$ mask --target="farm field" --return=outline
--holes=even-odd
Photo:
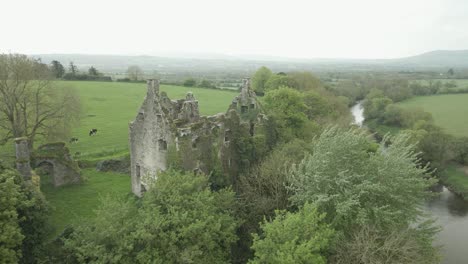
[[[146,91],[146,84],[142,83],[94,82],[85,81],[58,81],[57,84],[64,87],[64,89],[75,89],[80,96],[83,108],[81,122],[79,126],[73,132],[72,137],[79,138],[78,142],[69,146],[72,154],[79,152],[81,158],[88,159],[97,159],[103,157],[122,156],[128,153],[128,123],[135,118],[138,109],[143,101]],[[165,85],[161,85],[161,91],[165,91],[171,99],[185,98],[187,92],[191,90],[199,101],[200,110],[202,115],[210,115],[226,111],[231,101],[238,93],[234,91],[208,89]],[[0,150],[0,155],[14,155],[12,143]],[[95,128],[99,131],[96,136],[89,136],[89,130]]]
[[[457,86],[457,88],[464,88],[468,87],[468,79],[432,79],[431,81],[435,82],[439,81],[443,83],[454,82]],[[425,85],[429,84],[429,81],[427,80],[416,80],[422,84],[426,84]]]
[[[98,172],[93,169],[84,169],[82,172],[83,178],[86,179],[84,183],[78,185],[74,185],[55,188],[49,184],[45,184],[40,187],[42,191],[53,208],[51,215],[51,224],[54,229],[50,236],[52,237],[61,233],[65,227],[71,224],[77,224],[94,216],[103,198],[107,196],[112,199],[117,199],[131,194],[130,179],[128,175],[104,172]],[[45,182],[42,178],[40,182]]]
[[[425,96],[415,97],[398,104],[404,107],[419,107],[432,114],[434,119],[435,123],[445,129],[445,131],[453,135],[460,136],[468,136],[468,94],[450,94],[444,95]]]

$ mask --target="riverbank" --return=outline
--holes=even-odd
[[[451,191],[455,193],[461,197],[466,201],[468,201],[468,167],[455,164],[452,164],[445,170],[441,173],[441,177],[440,179],[443,184]]]

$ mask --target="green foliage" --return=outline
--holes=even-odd
[[[255,92],[256,94],[263,95],[265,92],[265,88],[267,81],[271,78],[272,74],[271,70],[264,66],[260,68],[259,68],[252,77],[252,88]]]
[[[196,85],[197,84],[195,79],[193,78],[189,78],[187,79],[183,82],[183,86],[188,87],[195,87]]]
[[[410,227],[398,229],[383,230],[370,225],[359,227],[351,230],[347,230],[348,236],[339,240],[335,249],[335,253],[330,262],[340,264],[363,264],[386,263],[412,263],[419,264],[434,263],[432,264],[440,263],[440,259],[437,252],[432,245],[434,235],[438,232],[438,228],[434,228],[430,220],[414,227]]]
[[[255,252],[255,258],[248,263],[288,263],[292,264],[297,263],[308,263],[312,264],[326,263],[326,258],[324,254],[328,248],[334,233],[334,232],[328,225],[323,223],[325,214],[320,214],[314,206],[306,203],[298,212],[294,213],[283,211],[277,211],[275,219],[270,222],[266,221],[261,225],[263,233],[261,236],[254,234],[254,241],[252,248]]]
[[[92,76],[99,76],[100,74],[99,72],[95,67],[91,66],[88,70],[88,74]]]
[[[265,92],[271,91],[277,89],[281,87],[293,87],[291,88],[297,87],[297,84],[295,80],[291,77],[287,75],[279,74],[274,74],[276,75],[271,75],[271,76],[265,84],[264,89],[265,87]]]
[[[320,79],[319,79],[311,73],[309,72],[293,72],[288,75],[289,76],[294,80],[293,84],[294,84],[293,88],[296,88],[297,90],[305,92],[310,91],[318,91],[323,89],[322,83],[321,83]]]
[[[379,122],[383,122],[383,117],[387,106],[393,103],[392,100],[386,97],[376,97],[378,98],[373,98],[365,100],[363,105],[364,107],[364,115],[365,119],[375,119],[379,121]]]
[[[385,147],[390,138],[385,138],[376,152],[368,152],[374,143],[362,132],[355,130],[342,131],[336,128],[331,128],[322,133],[313,144],[313,154],[309,155],[298,165],[291,170],[291,185],[290,189],[293,193],[291,199],[294,204],[301,205],[307,202],[316,203],[319,209],[327,214],[328,221],[339,230],[345,230],[356,224],[392,225],[397,223],[408,224],[416,220],[420,214],[419,207],[422,200],[429,196],[428,188],[436,181],[426,176],[426,168],[421,168],[414,150],[414,146],[408,144],[408,136],[402,135],[391,139],[392,145]]]
[[[51,70],[55,78],[61,78],[65,73],[65,69],[63,65],[58,61],[57,60],[53,60],[50,65]]]
[[[24,236],[22,233],[19,223],[20,219],[17,210],[17,208],[21,207],[23,202],[23,198],[18,184],[15,179],[17,175],[13,170],[6,170],[4,171],[0,171],[0,225],[1,229],[0,240],[0,258],[3,263],[17,263],[22,256],[21,247]]]
[[[463,167],[461,167],[451,164],[446,169],[441,172],[441,179],[444,184],[452,191],[459,195],[468,201],[468,176]]]
[[[72,237],[66,241],[65,248],[78,262],[95,263],[227,263],[230,257],[229,248],[236,240],[235,231],[237,223],[233,216],[234,201],[234,193],[228,189],[217,192],[210,191],[207,177],[200,175],[184,174],[173,171],[159,174],[158,179],[142,199],[140,206],[131,201],[108,199],[97,213],[97,218],[93,221],[78,227]]]
[[[48,219],[50,211],[49,205],[43,196],[40,192],[38,187],[33,185],[30,181],[24,182],[16,171],[0,168],[0,225],[2,231],[0,237],[0,262],[5,263],[35,263],[44,256],[44,247],[47,235],[49,231]]]
[[[264,99],[264,107],[268,114],[270,116],[275,119],[281,138],[290,139],[294,137],[297,137],[303,133],[303,130],[308,120],[306,113],[308,109],[306,104],[304,102],[304,95],[298,91],[287,87],[281,87],[281,88],[267,92]]]

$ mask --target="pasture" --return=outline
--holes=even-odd
[[[448,133],[458,136],[468,136],[468,94],[449,94],[445,95],[421,96],[409,99],[399,103],[400,106],[405,107],[420,108],[432,114],[436,124],[444,129]]]
[[[80,158],[90,160],[106,157],[122,156],[128,153],[128,123],[134,119],[146,93],[146,84],[140,83],[101,82],[81,81],[58,81],[56,84],[66,89],[73,89],[80,95],[82,106],[82,117],[79,126],[74,129],[71,138],[78,138],[77,142],[69,145],[72,156],[78,152]],[[192,91],[199,102],[200,110],[202,115],[210,115],[226,111],[233,98],[238,94],[234,91],[186,87],[167,85],[161,85],[161,91],[165,91],[171,99],[177,99],[184,98],[187,92]],[[6,145],[0,148],[0,156],[14,156],[13,142]],[[89,131],[95,127],[98,131],[95,136],[89,136]]]
[[[95,214],[94,210],[98,209],[102,199],[106,196],[116,199],[130,195],[130,177],[127,175],[104,172],[98,172],[93,169],[82,170],[82,175],[85,180],[82,184],[67,186],[56,188],[49,184],[43,184],[40,188],[53,208],[51,215],[51,224],[54,229],[50,236],[52,237],[62,232],[65,227],[72,224],[78,224],[94,216]]]

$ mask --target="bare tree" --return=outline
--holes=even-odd
[[[39,136],[46,140],[49,139],[65,139],[65,136],[70,132],[71,124],[79,119],[80,107],[79,97],[70,89],[65,89],[56,87],[52,79],[52,74],[47,66],[39,61],[20,54],[0,54],[0,143],[7,143],[11,138],[22,137],[28,137],[30,142],[30,147],[32,150],[35,139]]]
[[[137,81],[141,79],[143,74],[143,72],[139,66],[133,65],[131,66],[129,66],[127,70],[127,75],[129,79],[133,81]]]

